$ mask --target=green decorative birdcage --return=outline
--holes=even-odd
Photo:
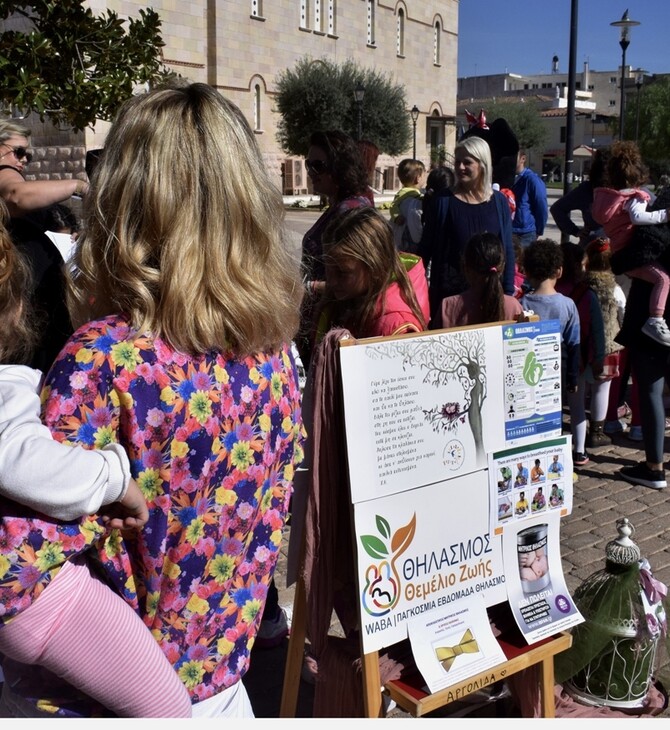
[[[572,648],[561,656],[556,678],[565,674],[564,688],[575,700],[588,705],[637,710],[645,706],[653,677],[658,644],[665,631],[665,615],[663,599],[667,591],[665,586],[653,578],[648,562],[641,558],[639,548],[630,538],[634,531],[633,525],[625,518],[616,521],[619,537],[606,545],[606,568],[591,574],[574,593],[574,601],[586,621],[574,628]]]

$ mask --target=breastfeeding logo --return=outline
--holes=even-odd
[[[416,531],[416,514],[414,514],[408,524],[392,532],[389,522],[382,516],[376,514],[375,521],[379,535],[361,535],[360,540],[364,550],[375,562],[371,563],[365,571],[365,583],[362,594],[362,604],[367,614],[374,617],[380,617],[389,613],[398,603],[401,593],[401,581],[396,565],[399,558],[408,548],[412,542]]]

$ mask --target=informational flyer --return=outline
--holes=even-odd
[[[362,640],[364,652],[375,651],[407,638],[409,622],[434,610],[445,612],[460,599],[482,598],[488,606],[506,601],[507,595],[502,561],[501,538],[489,533],[488,488],[487,471],[483,470],[413,490],[354,504],[354,517]]]
[[[576,625],[584,621],[567,588],[560,558],[560,515],[556,512],[547,512],[527,520],[506,525],[502,534],[503,555],[509,604],[517,624],[527,642],[531,644]]]
[[[501,324],[470,329],[356,343],[340,349],[345,421],[352,501],[356,503],[415,488],[486,468],[488,453],[505,447],[502,411],[503,401]]]
[[[504,372],[504,398],[505,440],[510,445],[519,445],[547,437],[560,436],[562,429],[561,378],[561,345],[560,322],[555,320],[511,324],[502,327]]]
[[[562,517],[571,513],[573,504],[573,483],[572,442],[571,436],[563,436],[556,439],[551,439],[490,454],[488,471],[490,495],[491,523],[493,532],[504,525],[548,512],[558,512]]]
[[[492,631],[483,598],[479,595],[457,601],[445,609],[432,611],[409,622],[409,637],[415,662],[430,692],[434,693],[504,662],[506,658]]]

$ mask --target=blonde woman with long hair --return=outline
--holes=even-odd
[[[132,473],[147,500],[150,519],[135,540],[113,530],[93,547],[103,573],[144,620],[190,694],[194,717],[253,716],[241,679],[246,671],[279,550],[296,465],[301,461],[303,436],[298,379],[289,344],[297,329],[302,288],[299,267],[283,239],[283,200],[269,177],[251,129],[238,108],[204,83],[156,89],[127,102],[111,128],[85,204],[83,233],[78,243],[69,293],[73,319],[79,325],[47,377],[45,415],[57,439],[96,448],[117,440],[128,450]],[[43,688],[24,666],[13,671],[10,682],[20,678],[35,698]]]
[[[505,264],[501,277],[504,294],[514,295],[514,267],[515,259],[512,241],[511,216],[507,197],[492,187],[492,166],[491,153],[488,143],[479,137],[471,136],[460,141],[455,148],[455,162],[454,166],[456,181],[452,187],[435,195],[429,212],[424,221],[424,229],[419,250],[427,270],[430,266],[430,287],[431,329],[442,327],[441,301],[446,297],[462,293],[469,286],[463,274],[462,257],[467,243],[474,235],[489,232],[499,237],[503,245]]]

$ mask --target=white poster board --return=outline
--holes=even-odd
[[[488,606],[507,600],[500,538],[489,534],[488,487],[487,470],[482,470],[414,490],[354,504],[354,517],[357,552],[362,643],[364,652],[369,653],[407,638],[409,621],[436,609],[443,609],[458,600],[478,595],[483,597]]]
[[[487,453],[504,448],[502,360],[502,327],[498,325],[362,343],[340,349],[340,354],[352,502],[357,503],[412,489],[487,467]]]

